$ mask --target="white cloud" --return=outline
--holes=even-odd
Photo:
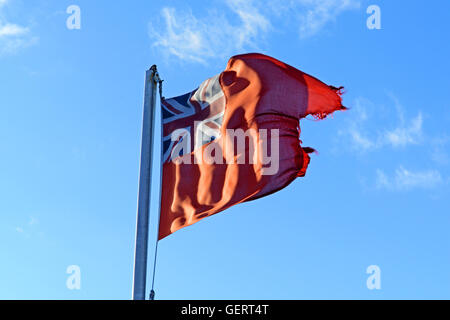
[[[259,37],[260,33],[265,32],[270,26],[269,21],[253,6],[251,1],[246,2],[237,0],[227,2],[233,14],[238,18],[238,24],[233,24],[228,20],[224,14],[216,11],[210,11],[206,17],[198,18],[190,12],[179,13],[173,8],[163,8],[161,13],[165,24],[165,30],[156,29],[155,25],[150,24],[150,35],[155,41],[153,45],[162,49],[162,50],[183,60],[205,63],[208,58],[227,56],[234,50],[240,50],[247,46],[254,47],[255,43],[254,40]]]
[[[38,219],[34,217],[30,217],[27,224],[23,224],[16,227],[15,230],[17,233],[22,234],[26,237],[29,238],[35,234],[40,234],[43,232],[38,232],[38,230],[36,230],[38,223],[39,225],[39,221]]]
[[[414,172],[408,170],[401,166],[395,171],[395,173],[391,178],[387,175],[381,170],[377,170],[377,179],[376,184],[378,189],[386,189],[392,191],[404,191],[409,190],[415,188],[421,188],[426,189],[433,188],[441,184],[443,181],[442,177],[439,171],[435,170],[419,171]]]
[[[377,125],[384,122],[375,116],[371,118],[369,115],[369,108],[380,113],[380,108],[376,108],[371,102],[366,99],[360,98],[356,99],[354,106],[350,112],[354,115],[350,120],[345,130],[341,130],[339,134],[349,136],[353,149],[361,152],[372,151],[384,147],[389,146],[393,148],[399,148],[411,145],[419,145],[423,140],[423,117],[421,112],[408,120],[405,120],[404,109],[395,97],[392,96],[396,113],[397,122],[394,126],[382,128],[372,126],[371,123],[375,121]]]
[[[327,24],[332,21],[335,21],[338,15],[345,11],[358,8],[360,7],[360,2],[353,0],[298,0],[292,2],[307,10],[300,10],[299,18],[300,22],[299,31],[302,38],[311,36],[317,33]]]
[[[5,0],[0,0],[0,54],[10,54],[15,52],[19,49],[29,46],[37,42],[38,37],[31,37],[29,28],[13,23],[8,22],[4,17],[4,15],[2,11],[6,5],[10,5],[11,1]]]
[[[349,141],[352,149],[360,153],[365,153],[379,150],[385,152],[389,149],[405,151],[408,146],[421,146],[421,152],[429,153],[432,160],[438,164],[448,164],[448,158],[445,148],[449,139],[445,136],[437,139],[423,133],[423,115],[419,111],[416,116],[408,117],[404,108],[395,96],[390,94],[391,101],[388,108],[381,104],[375,104],[365,98],[357,98],[349,113],[349,118],[344,129],[339,130],[339,138]],[[405,191],[416,188],[429,189],[444,183],[440,171],[432,168],[420,171],[412,171],[399,166],[391,176],[379,168],[376,172],[376,185],[378,189],[384,189],[392,191]]]
[[[391,99],[394,101],[397,112],[398,117],[400,122],[398,127],[391,130],[386,131],[384,138],[386,142],[394,147],[399,147],[408,145],[413,144],[419,144],[422,140],[423,133],[422,132],[422,128],[423,120],[421,112],[414,118],[413,118],[407,123],[405,119],[404,113],[404,109],[397,98],[394,95],[390,94]]]
[[[271,26],[269,19],[262,14],[260,10],[253,4],[251,0],[227,0],[227,4],[235,14],[239,16],[240,24],[236,27],[231,28],[232,31],[238,32],[238,37],[237,48],[240,49],[246,44],[253,45],[261,33],[268,31]]]
[[[398,127],[390,131],[389,130],[385,132],[384,140],[389,144],[395,147],[399,147],[408,145],[413,144],[419,144],[422,139],[422,127],[423,121],[421,112],[415,118],[411,119],[410,123],[405,126],[404,122]]]
[[[204,16],[195,15],[189,10],[178,11],[174,8],[164,7],[161,11],[162,23],[154,22],[150,23],[150,37],[154,40],[153,45],[168,55],[175,56],[182,60],[204,63],[210,58],[222,58],[239,51],[247,49],[258,49],[258,44],[262,42],[268,32],[275,29],[275,25],[285,24],[286,22],[293,23],[303,37],[315,34],[329,22],[334,20],[343,11],[359,7],[359,1],[355,0],[294,0],[286,2],[273,1],[263,2],[251,0],[224,0],[226,11],[211,10]],[[292,15],[296,17],[295,21],[291,20]]]
[[[13,36],[17,36],[25,34],[29,31],[28,28],[26,28],[13,24],[7,23],[9,24],[1,25],[0,26],[0,37]]]

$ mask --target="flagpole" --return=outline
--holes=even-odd
[[[153,142],[156,104],[157,86],[159,78],[156,66],[155,64],[146,72],[145,85],[142,133],[141,149],[140,170],[138,196],[138,200],[136,232],[134,271],[132,300],[145,300],[147,273],[148,243],[149,229],[149,216],[151,189],[152,166],[153,152]]]

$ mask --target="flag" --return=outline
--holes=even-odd
[[[299,120],[310,115],[320,120],[337,110],[344,110],[341,97],[342,89],[331,86],[276,59],[265,55],[255,53],[235,56],[230,59],[224,72],[205,81],[194,92],[161,101],[163,128],[163,152],[161,206],[159,232],[159,240],[182,228],[193,224],[204,218],[222,211],[236,204],[266,196],[284,188],[297,178],[305,175],[313,149],[301,147]]]

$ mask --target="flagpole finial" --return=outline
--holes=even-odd
[[[156,65],[152,65],[150,68],[150,69],[153,73],[153,78],[154,82],[158,84],[159,86],[159,91],[160,97],[163,101],[164,99],[164,98],[162,94],[162,84],[164,80],[161,79],[158,72],[157,67]]]

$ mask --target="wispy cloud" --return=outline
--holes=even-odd
[[[384,137],[384,141],[394,147],[400,147],[415,144],[419,144],[422,139],[422,128],[423,120],[422,115],[420,112],[418,115],[410,120],[409,123],[401,123],[399,127],[386,131]]]
[[[6,5],[8,5],[13,1],[5,0],[0,0],[0,55],[5,54],[10,54],[15,52],[19,49],[32,45],[36,43],[38,39],[37,37],[33,37],[30,33],[30,29],[21,25],[7,21],[4,17],[3,11]]]
[[[409,147],[420,146],[422,153],[430,155],[430,161],[427,161],[427,166],[432,165],[431,159],[437,164],[446,164],[448,160],[445,148],[449,140],[444,136],[439,139],[424,133],[424,118],[421,112],[415,112],[415,116],[408,115],[407,110],[393,94],[389,94],[389,104],[376,104],[365,98],[356,99],[349,114],[349,118],[344,128],[339,131],[340,145],[350,145],[351,150],[363,155],[378,151],[384,154],[388,151],[409,152]],[[399,165],[393,174],[389,175],[382,169],[376,170],[376,179],[375,184],[377,188],[392,191],[406,191],[417,188],[428,189],[438,186],[445,182],[440,172],[437,168],[430,167],[426,170],[417,171],[411,170]]]
[[[348,10],[360,8],[360,2],[355,0],[298,0],[290,2],[297,10],[293,12],[298,12],[300,25],[299,30],[300,37],[303,38],[312,36],[318,33],[324,26],[333,21],[343,12]]]
[[[174,7],[164,7],[161,11],[161,20],[150,24],[150,36],[155,47],[170,56],[174,56],[182,60],[204,63],[210,58],[222,58],[232,53],[246,49],[258,49],[261,43],[269,32],[275,30],[277,25],[283,24],[287,21],[298,29],[301,37],[306,37],[315,34],[328,23],[334,20],[343,11],[359,7],[359,1],[355,0],[294,0],[282,3],[273,1],[263,2],[251,0],[223,0],[225,10],[212,9],[202,16],[195,14],[190,10],[177,11]],[[291,20],[292,15],[296,17],[295,21]]]
[[[386,189],[390,191],[405,191],[416,188],[428,189],[436,187],[443,183],[442,177],[439,171],[435,170],[417,171],[411,171],[406,169],[401,165],[395,172],[393,176],[389,176],[383,171],[379,169],[377,171],[377,178],[376,182],[377,188],[382,189]]]
[[[224,14],[217,11],[210,11],[207,17],[198,18],[190,12],[179,13],[173,8],[163,8],[161,14],[165,24],[165,30],[156,29],[155,25],[150,24],[150,35],[155,41],[153,45],[162,49],[169,54],[173,55],[183,60],[205,63],[206,59],[219,56],[225,56],[234,50],[242,49],[247,46],[253,47],[255,44],[254,40],[259,37],[260,33],[266,31],[270,26],[269,21],[253,6],[251,1],[246,2],[242,1],[228,1],[229,7],[238,18],[239,23],[233,24],[228,20]]]
[[[360,98],[356,99],[352,112],[354,115],[350,120],[346,129],[340,131],[340,136],[346,136],[350,137],[351,144],[353,149],[362,152],[372,151],[387,146],[394,148],[399,148],[411,145],[419,145],[423,140],[423,117],[421,112],[412,118],[406,119],[404,109],[397,99],[391,95],[394,108],[389,108],[395,112],[394,116],[397,120],[395,125],[388,127],[381,128],[378,126],[375,128],[368,123],[376,121],[377,125],[383,122],[378,119],[369,117],[369,109],[376,109],[373,103],[366,99]]]
[[[35,217],[30,217],[27,223],[19,226],[15,227],[15,231],[20,234],[22,234],[28,238],[32,236],[30,235],[36,231],[35,229],[38,224],[39,224],[39,220]]]
[[[384,135],[385,141],[394,147],[400,147],[409,145],[414,144],[418,144],[422,141],[423,135],[422,129],[423,119],[421,112],[418,113],[418,115],[410,120],[405,120],[404,108],[403,107],[395,96],[391,94],[390,96],[394,103],[399,121],[398,127],[391,130],[387,130]]]
[[[15,24],[6,23],[8,24],[2,25],[0,27],[0,37],[14,36],[18,36],[26,34],[29,31],[28,28],[25,28]]]

